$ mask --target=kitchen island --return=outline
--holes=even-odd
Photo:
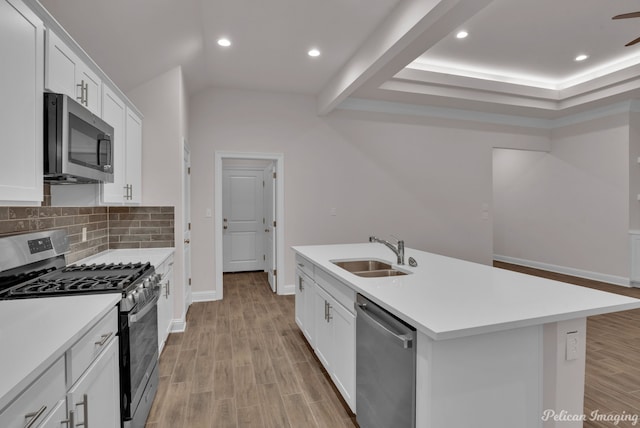
[[[394,253],[379,243],[294,247],[300,265],[311,265],[320,289],[329,277],[354,293],[360,293],[417,329],[416,427],[439,428],[472,426],[497,428],[540,427],[582,427],[582,422],[543,420],[544,411],[549,409],[571,415],[583,415],[583,405],[586,333],[586,316],[640,308],[639,300],[415,250],[406,249],[406,258],[413,257],[418,265],[397,267]],[[408,274],[377,278],[366,278],[355,275],[332,263],[337,260],[371,259],[384,261]],[[354,303],[342,294],[338,300],[346,308]]]

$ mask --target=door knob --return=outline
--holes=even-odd
[[[266,231],[268,234],[269,230],[270,229],[265,229],[265,233]]]
[[[189,244],[190,242],[190,240],[189,239],[185,239],[184,242],[185,244]]]

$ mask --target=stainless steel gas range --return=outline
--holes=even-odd
[[[158,367],[157,302],[160,292],[158,284],[159,277],[149,263],[74,265],[66,265],[65,255],[69,250],[68,238],[63,230],[55,230],[0,238],[0,299],[23,299],[96,293],[120,293],[122,297],[119,305],[120,393],[122,427],[127,428],[143,428],[158,387]]]

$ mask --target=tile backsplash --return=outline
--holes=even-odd
[[[153,248],[174,246],[174,207],[54,207],[44,206],[42,207],[0,207],[0,236],[54,229],[65,229],[69,238],[70,252],[67,256],[67,262],[71,263],[108,249],[123,248]],[[86,240],[82,241],[83,229],[86,229]]]

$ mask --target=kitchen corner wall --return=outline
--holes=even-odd
[[[69,237],[70,251],[67,255],[67,262],[71,263],[108,249],[121,248],[145,248],[174,247],[173,233],[174,215],[174,207],[0,207],[0,237],[24,233],[56,229],[64,229]],[[83,229],[86,229],[86,241],[82,241]]]

